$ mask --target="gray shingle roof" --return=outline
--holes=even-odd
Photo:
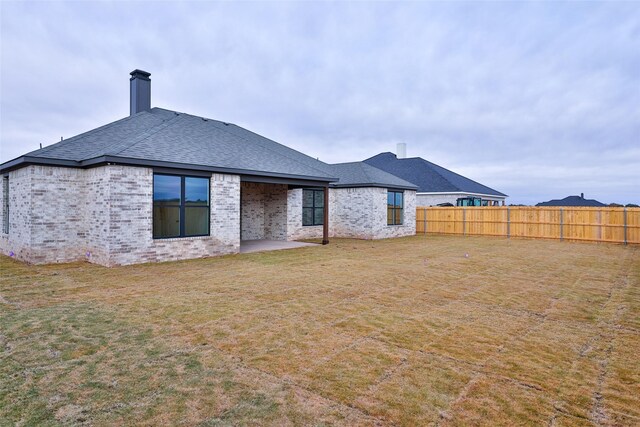
[[[536,206],[562,206],[589,207],[603,207],[607,205],[605,204],[593,199],[585,199],[579,196],[569,196],[562,199],[554,199],[549,201],[536,204]]]
[[[502,193],[426,160],[418,157],[414,158],[399,159],[392,153],[386,151],[363,161],[366,163],[376,167],[414,184],[418,186],[418,192],[458,192],[473,193],[508,197]]]
[[[183,165],[208,167],[224,170],[236,170],[256,175],[294,176],[327,181],[335,180],[331,167],[327,164],[235,125],[223,122],[158,108],[153,108],[68,139],[24,155],[34,159],[54,159],[81,163],[96,158],[107,156],[145,161],[166,162]]]
[[[335,187],[346,187],[369,186],[391,188],[396,188],[416,190],[417,186],[382,170],[362,162],[353,162],[349,163],[331,164],[334,176],[338,177],[339,181],[331,185]]]

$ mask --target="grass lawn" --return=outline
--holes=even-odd
[[[381,241],[334,240],[329,246],[109,269],[85,263],[33,267],[0,256],[0,425],[132,425],[408,425],[640,425],[640,247],[543,241],[441,236],[415,237]]]

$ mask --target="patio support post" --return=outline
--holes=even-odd
[[[323,221],[323,237],[322,244],[325,245],[329,243],[329,187],[325,185],[324,190],[324,198]]]

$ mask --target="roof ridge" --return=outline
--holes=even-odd
[[[230,131],[227,127],[229,126],[233,126],[244,131],[255,135],[261,147],[280,157],[299,163],[299,161],[292,157],[275,151],[267,145],[263,144],[261,140],[263,139],[283,147],[286,149],[294,151],[307,157],[311,160],[314,160],[328,166],[331,166],[329,164],[318,160],[302,152],[293,149],[285,145],[238,125],[234,123],[219,120],[187,113],[178,112],[174,110],[170,110],[159,107],[153,107],[159,110],[162,110],[203,120],[210,122],[218,129],[234,136],[240,138],[249,143],[252,143],[246,137]],[[325,176],[329,173],[314,166],[309,165],[309,167]]]
[[[257,136],[259,140],[262,138],[284,147],[290,150],[297,151],[275,141],[258,134],[235,124],[229,123],[230,126],[234,126],[252,134]],[[295,159],[287,155],[276,152],[275,150],[259,141],[260,145],[263,148],[271,152],[276,155],[293,161],[297,163],[301,163]],[[233,133],[221,126],[216,126],[216,128],[242,139],[247,142],[250,142],[246,137]],[[326,175],[328,172],[320,169],[314,166],[309,165],[308,167],[313,169],[321,173],[321,174]],[[298,152],[301,154],[308,157],[312,160],[314,159],[303,152]],[[212,119],[208,119],[217,123],[225,123],[227,122],[222,122]],[[328,164],[321,162],[326,165]],[[319,160],[315,160],[319,162]]]
[[[180,117],[180,113],[175,112],[176,116],[167,120],[166,120],[159,124],[144,132],[133,140],[130,144],[123,147],[116,152],[106,153],[104,154],[113,155],[117,155],[143,141],[160,131],[167,128],[171,124]]]
[[[479,182],[467,177],[450,170],[437,164],[431,162],[423,158],[419,157],[415,157],[411,159],[419,159],[429,164],[437,167],[455,175],[465,179],[486,188],[502,195],[506,196],[505,194],[498,191]],[[460,187],[454,184],[448,179],[443,175],[441,174],[439,170],[435,169],[436,173],[448,182],[459,191],[464,191]]]
[[[373,180],[373,178],[368,172],[366,167],[364,165],[366,164],[363,162],[358,162],[360,167],[362,170],[364,174],[369,180]],[[378,170],[380,169],[374,167],[370,165],[366,165]],[[381,172],[385,173],[387,173],[381,170],[380,170]],[[402,178],[396,177],[399,179],[401,179]]]
[[[421,160],[423,162],[427,163],[431,168],[432,165],[438,167],[436,168],[432,168],[433,171],[441,177],[458,191],[463,191],[461,188],[453,183],[442,174],[437,168],[441,168],[464,178],[467,178],[460,175],[441,166],[431,162],[421,157],[417,157],[417,159]],[[404,159],[399,159],[402,160]]]
[[[355,161],[353,162],[344,162],[329,164],[331,166],[342,165],[353,164],[357,164],[364,163],[364,161]]]
[[[139,113],[125,117],[90,130],[71,137],[65,140],[60,141],[49,145],[40,149],[28,153],[24,155],[32,154],[37,152],[41,154],[47,153],[53,149],[62,145],[66,145],[72,142],[81,137],[86,137],[87,135],[91,135],[98,131],[103,130],[116,125],[117,124],[129,120],[135,116],[139,114],[146,113],[145,111]]]

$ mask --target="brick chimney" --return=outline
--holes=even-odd
[[[130,81],[130,115],[133,115],[142,111],[149,111],[151,108],[151,104],[150,73],[137,69],[130,73],[131,76]]]

